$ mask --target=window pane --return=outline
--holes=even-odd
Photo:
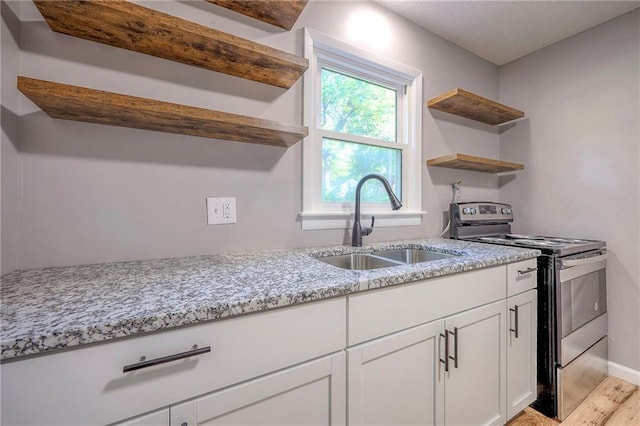
[[[397,91],[349,76],[325,69],[321,69],[321,121],[320,126],[323,130],[327,130],[379,139],[386,141],[396,141],[396,109]]]
[[[354,202],[356,185],[365,174],[376,173],[383,175],[389,182],[396,196],[401,199],[401,184],[402,150],[388,148],[324,138],[322,142],[322,202]],[[362,202],[388,202],[388,197],[381,183],[376,180],[371,180],[362,187],[361,198]]]

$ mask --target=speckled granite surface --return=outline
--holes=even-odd
[[[265,251],[228,255],[217,255],[16,271],[1,277],[0,298],[0,339],[2,360],[126,336],[337,296],[438,276],[528,259],[541,254],[537,250],[473,243],[444,239],[419,240],[373,243],[358,249],[348,246]],[[321,256],[404,247],[423,248],[460,255],[451,258],[430,262],[364,271],[345,270],[314,259]]]

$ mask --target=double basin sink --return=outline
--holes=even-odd
[[[321,257],[315,259],[344,269],[359,270],[367,270],[391,267],[446,259],[457,256],[454,254],[449,254],[423,249],[417,249],[410,248],[406,249],[381,250],[369,253],[360,253]]]

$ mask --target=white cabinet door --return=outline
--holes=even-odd
[[[507,344],[507,418],[510,419],[517,414],[537,398],[537,377],[536,373],[537,365],[537,294],[536,290],[531,290],[508,299],[509,330]]]
[[[444,323],[440,321],[420,326],[379,339],[347,350],[348,362],[348,423],[353,426],[360,425],[431,425],[442,422],[436,422],[436,381],[438,357],[438,326]]]
[[[169,407],[161,410],[157,411],[119,423],[112,425],[113,426],[169,426]]]
[[[494,303],[446,318],[445,323],[449,341],[449,356],[448,373],[443,366],[439,372],[445,376],[445,425],[503,425],[506,421],[506,359],[506,300],[498,302]]]
[[[346,370],[345,352],[316,360],[253,380],[171,407],[171,426],[258,425],[298,426],[305,425],[344,425],[346,421]]]

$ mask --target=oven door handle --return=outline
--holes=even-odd
[[[562,265],[567,267],[571,267],[589,264],[596,263],[607,259],[608,253],[604,253],[597,256],[580,259],[567,259],[562,261]]]

